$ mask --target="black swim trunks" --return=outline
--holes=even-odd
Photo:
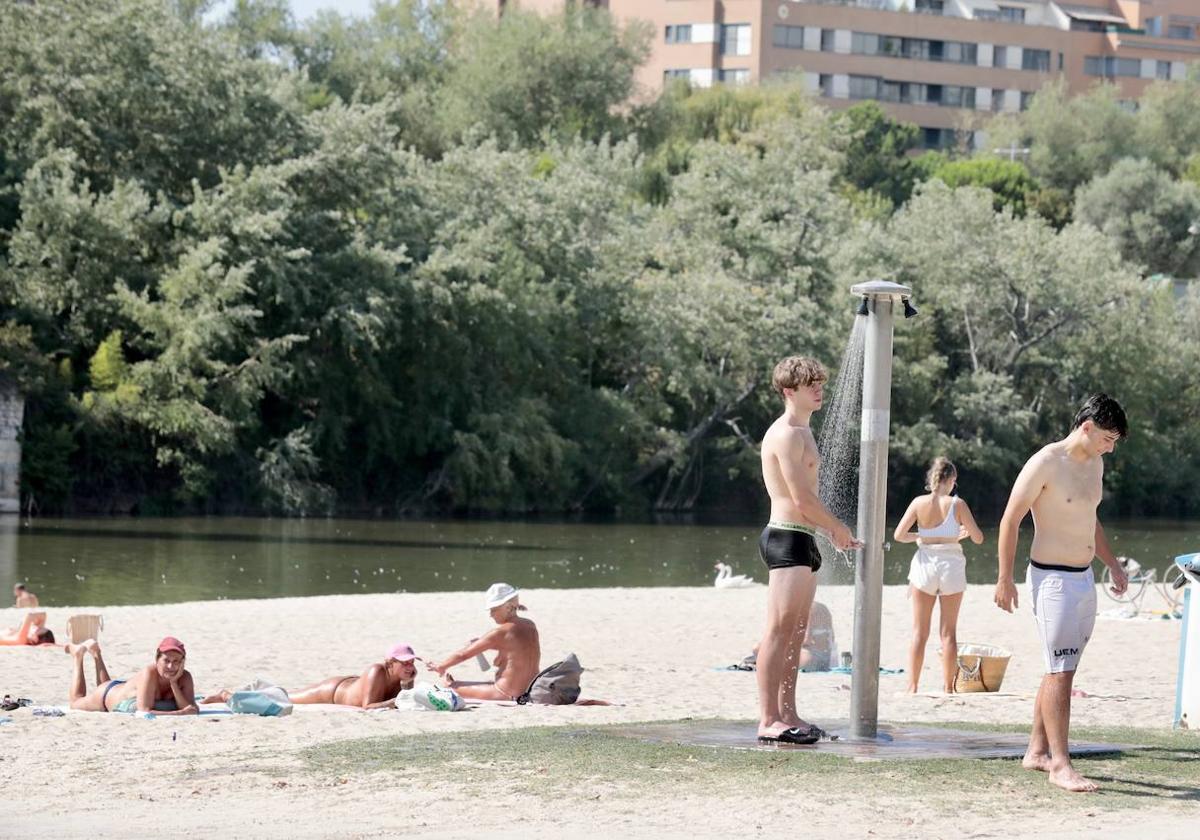
[[[821,568],[822,559],[811,529],[793,525],[780,526],[772,524],[763,529],[759,541],[760,557],[769,569],[786,568],[800,566],[810,567],[814,573]]]

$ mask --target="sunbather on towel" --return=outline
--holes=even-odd
[[[444,684],[466,699],[514,700],[526,691],[540,668],[540,645],[538,632],[534,622],[516,614],[521,608],[518,598],[518,590],[504,582],[491,585],[484,597],[492,620],[499,626],[438,663],[429,663],[429,667],[440,675]],[[498,652],[494,662],[498,670],[494,682],[465,682],[454,679],[447,670],[490,649]]]
[[[15,607],[29,609],[36,608],[40,605],[36,594],[26,588],[25,583],[16,583],[13,588],[14,602]]]
[[[54,634],[45,626],[46,612],[30,612],[25,617],[21,625],[16,628],[8,628],[0,633],[0,645],[7,646],[55,644]]]
[[[70,707],[75,710],[103,712],[152,712],[156,715],[192,715],[198,712],[192,675],[185,668],[186,649],[178,639],[168,636],[157,647],[154,662],[141,669],[130,679],[111,679],[104,664],[99,644],[94,640],[67,646],[67,652],[73,656],[73,673],[70,691]],[[98,685],[89,695],[87,690],[83,664],[84,653],[91,653],[96,663]]]
[[[416,674],[415,655],[412,647],[406,644],[395,644],[383,662],[372,664],[360,676],[334,676],[288,695],[293,704],[330,704],[351,706],[366,709],[394,708],[396,695],[402,690],[412,688]],[[201,704],[228,702],[232,694],[230,690],[223,690],[202,699]]]

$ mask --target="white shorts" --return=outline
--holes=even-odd
[[[1058,673],[1077,670],[1081,655],[1093,631],[1097,609],[1097,599],[1094,576],[1090,565],[1079,570],[1064,570],[1062,566],[1049,568],[1045,564],[1035,565],[1031,559],[1027,577],[1030,599],[1043,645],[1044,659],[1047,673]]]
[[[908,579],[912,586],[926,594],[935,595],[951,595],[964,592],[967,584],[965,571],[966,559],[959,543],[924,546],[919,547],[912,560]]]

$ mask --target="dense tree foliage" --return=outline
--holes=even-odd
[[[919,133],[867,103],[833,116],[788,80],[753,88],[670,89],[655,99],[633,87],[649,34],[574,5],[559,16],[473,16],[446,2],[380,2],[366,20],[326,14],[299,26],[279,0],[240,0],[217,22],[202,0],[7,3],[0,33],[0,372],[27,395],[21,492],[29,510],[362,512],[575,510],[760,503],[756,442],[779,407],[767,381],[775,360],[792,352],[815,354],[836,366],[853,314],[847,286],[876,275],[913,285],[923,316],[897,328],[893,485],[899,495],[917,488],[925,460],[942,451],[958,461],[974,497],[999,503],[1018,466],[1037,443],[1064,431],[1075,402],[1101,387],[1127,402],[1135,433],[1114,459],[1112,486],[1123,510],[1192,513],[1200,466],[1189,445],[1200,408],[1195,382],[1200,299],[1144,275],[1192,276],[1198,267],[1188,216],[1195,213],[1200,133],[1182,93],[1191,87],[1154,86],[1141,113],[1129,115],[1106,88],[1074,100],[1052,85],[1001,130],[1034,148],[1029,164],[912,153]]]

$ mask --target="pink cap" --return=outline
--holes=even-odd
[[[186,651],[183,643],[175,637],[167,636],[162,639],[157,648],[157,652],[164,653],[170,651],[175,651],[186,657]]]
[[[387,658],[404,662],[413,661],[416,657],[413,649],[410,645],[402,643],[397,643],[392,647],[388,653]]]

